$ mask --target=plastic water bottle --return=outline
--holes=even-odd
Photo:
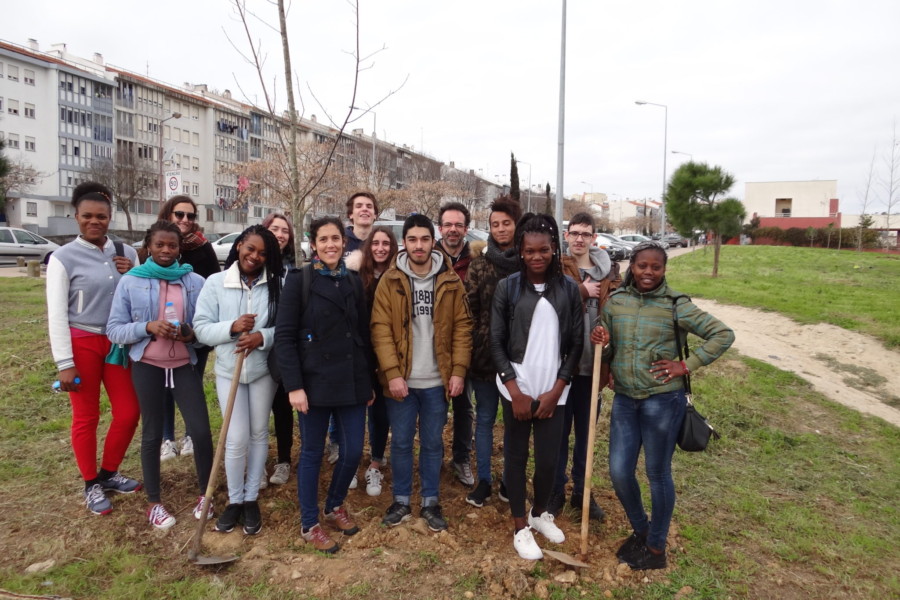
[[[52,383],[51,387],[54,392],[58,392],[60,391],[60,387],[61,385],[59,380],[57,380]],[[75,385],[76,384],[80,384],[81,382],[80,377],[76,377],[74,380]]]
[[[164,315],[166,320],[171,322],[175,327],[179,327],[179,322],[177,313],[174,306],[173,302],[166,302],[164,311]]]

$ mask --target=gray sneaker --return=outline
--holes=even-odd
[[[328,463],[333,465],[338,461],[339,457],[339,444],[333,443],[329,443],[326,447],[325,455]]]
[[[179,455],[183,457],[184,456],[189,456],[194,454],[194,448],[192,440],[190,436],[185,436],[182,440]]]
[[[99,480],[99,484],[105,492],[113,492],[127,494],[133,493],[142,489],[142,484],[136,480],[123,476],[118,472],[116,472],[107,479],[103,480]]]
[[[475,479],[469,462],[460,463],[454,462],[453,466],[456,477],[466,486],[472,488],[475,484]]]
[[[94,484],[84,491],[84,498],[86,506],[93,514],[100,515],[105,515],[110,513],[113,509],[111,502],[105,495],[102,487],[98,484]]]
[[[290,476],[290,463],[277,463],[274,468],[273,475],[269,478],[269,482],[275,485],[281,485],[286,484]]]

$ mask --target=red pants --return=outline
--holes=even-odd
[[[105,440],[101,464],[102,468],[112,472],[117,471],[137,428],[140,415],[139,403],[132,383],[130,371],[120,366],[104,363],[111,346],[105,335],[92,335],[85,337],[72,337],[73,358],[81,380],[80,392],[69,392],[73,415],[71,437],[73,449],[79,469],[84,480],[89,481],[97,477],[97,432],[100,416],[100,385],[102,381],[111,405],[112,419]]]

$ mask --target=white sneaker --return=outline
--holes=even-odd
[[[267,488],[268,486],[268,481],[266,473],[264,468],[261,476],[258,490],[263,490]]]
[[[328,463],[333,465],[338,461],[339,457],[339,444],[329,443],[326,447],[326,457]]]
[[[366,491],[369,496],[379,496],[382,491],[382,484],[383,476],[379,469],[371,467],[365,471]]]
[[[172,527],[176,523],[176,519],[168,512],[162,504],[155,504],[148,512],[148,519],[150,523],[155,529],[166,530]]]
[[[555,524],[555,520],[553,515],[545,510],[539,517],[533,517],[529,510],[528,519],[528,525],[543,535],[550,541],[554,543],[560,544],[565,541],[565,535]]]
[[[469,462],[459,463],[454,462],[453,465],[456,477],[467,487],[473,487],[475,484],[474,476]]]
[[[528,560],[539,560],[543,558],[543,554],[540,548],[534,538],[529,527],[526,527],[514,534],[514,547],[521,558]]]
[[[273,475],[269,478],[269,482],[275,485],[281,485],[286,484],[290,476],[290,463],[277,463],[274,468]]]
[[[354,474],[353,478],[350,483],[349,485],[349,489],[357,489],[358,485],[358,478],[357,474]]]
[[[194,449],[192,440],[190,436],[185,436],[181,442],[180,456],[189,456],[194,454]]]
[[[175,458],[177,455],[177,450],[175,442],[171,440],[163,440],[162,445],[161,443],[160,459],[162,462]]]
[[[193,512],[195,519],[200,520],[202,515],[202,505],[204,500],[204,496],[202,495],[198,497],[198,501]],[[213,503],[211,500],[208,505],[207,512],[207,520],[214,518],[214,510]]]

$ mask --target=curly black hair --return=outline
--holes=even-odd
[[[108,187],[98,182],[92,181],[87,181],[80,184],[74,189],[71,201],[71,205],[77,210],[80,203],[86,200],[91,200],[105,202],[112,209],[112,192]]]
[[[261,225],[252,225],[244,230],[236,239],[233,244],[225,264],[226,271],[238,258],[237,248],[249,235],[259,235],[263,241],[266,255],[265,266],[267,278],[269,318],[266,327],[270,327],[274,325],[280,297],[281,283],[281,274],[283,269],[282,254],[278,242],[273,233]]]
[[[182,234],[178,226],[174,223],[170,221],[158,220],[146,232],[143,242],[143,247],[149,251],[151,240],[153,234],[162,231],[176,234],[178,238],[180,247],[182,238]]]
[[[521,253],[524,236],[529,233],[549,235],[554,246],[553,253],[553,259],[547,270],[546,282],[549,286],[562,280],[563,275],[560,237],[558,225],[553,217],[543,214],[527,213],[516,223],[515,236],[515,247],[519,249],[519,264],[522,275],[520,279],[522,287],[527,283],[525,262]]]

